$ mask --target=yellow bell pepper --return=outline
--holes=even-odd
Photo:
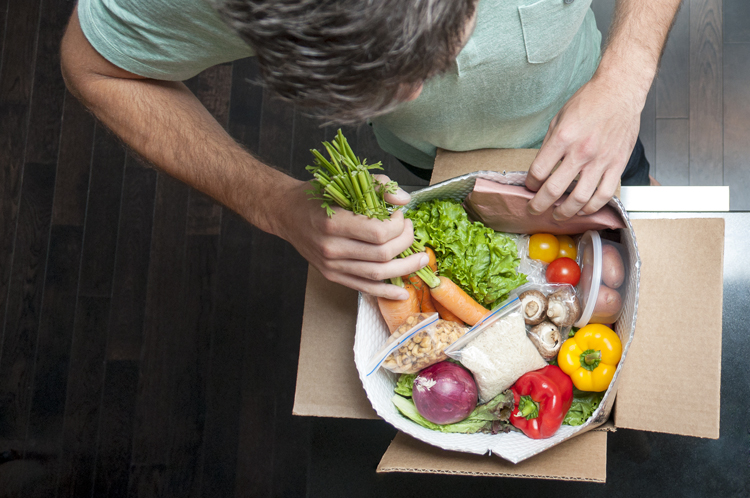
[[[622,355],[622,347],[620,339],[614,331],[605,325],[597,324],[589,324],[576,332],[574,336],[564,342],[558,354],[558,365],[564,372],[570,376],[576,388],[583,391],[600,392],[606,390],[610,384]]]

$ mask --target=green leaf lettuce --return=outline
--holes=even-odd
[[[430,246],[435,250],[440,274],[451,279],[477,301],[490,309],[507,297],[510,291],[527,282],[526,276],[516,270],[520,261],[516,243],[513,237],[495,231],[478,222],[471,222],[466,212],[459,202],[454,200],[434,200],[420,204],[416,210],[409,211],[405,215],[413,221],[415,237],[419,242]]]

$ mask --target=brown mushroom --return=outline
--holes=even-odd
[[[545,319],[548,302],[546,296],[541,292],[537,290],[529,290],[522,293],[519,297],[521,301],[524,315],[525,323],[529,325],[536,325],[540,323]]]
[[[553,323],[545,320],[531,329],[528,334],[530,339],[537,349],[540,355],[546,360],[550,360],[556,357],[562,345],[562,339],[560,329]]]
[[[559,327],[566,327],[571,326],[580,318],[582,311],[580,303],[575,293],[572,289],[566,287],[559,290],[549,296],[548,301],[547,316],[553,323]]]

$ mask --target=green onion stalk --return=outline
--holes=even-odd
[[[332,142],[322,142],[328,154],[328,159],[316,149],[312,149],[314,165],[305,167],[315,177],[310,182],[313,188],[305,192],[312,196],[310,200],[323,200],[321,206],[330,218],[334,215],[333,204],[355,213],[382,220],[388,219],[395,206],[385,201],[385,193],[394,194],[399,186],[393,180],[383,184],[371,174],[369,170],[382,170],[382,162],[368,164],[366,159],[361,160],[354,153],[340,128]],[[434,287],[439,281],[430,268],[426,267],[416,272],[430,287]],[[416,241],[397,257],[405,257],[426,250],[422,244]],[[391,278],[391,283],[403,287],[404,283],[400,277]]]

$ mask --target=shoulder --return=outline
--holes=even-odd
[[[82,30],[90,43],[102,56],[117,66],[138,75],[150,78],[168,80],[184,80],[213,65],[253,55],[252,49],[226,25],[207,0],[79,0],[78,15]]]

